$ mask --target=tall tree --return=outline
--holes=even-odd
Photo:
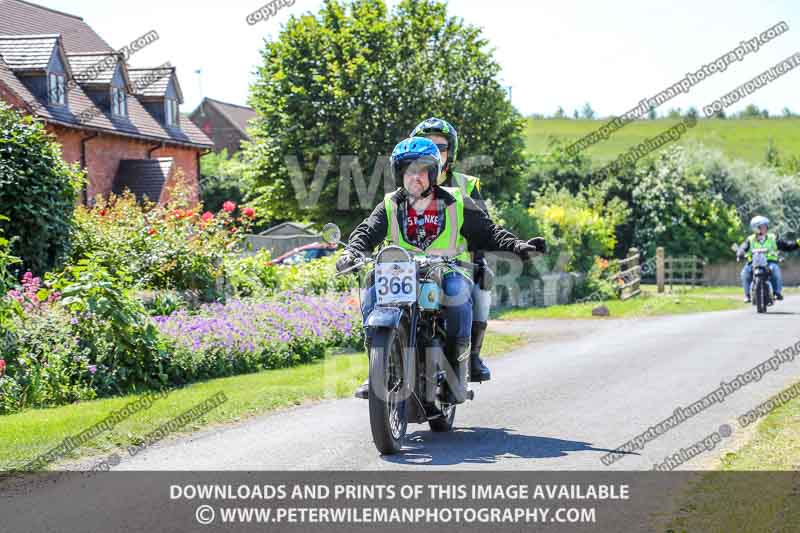
[[[435,0],[403,0],[390,12],[382,0],[326,0],[319,13],[290,18],[276,40],[266,42],[262,55],[263,61],[252,89],[251,104],[258,113],[253,129],[253,140],[245,149],[249,175],[255,185],[255,203],[267,220],[308,219],[319,223],[334,219],[347,229],[366,215],[383,197],[384,190],[396,187],[387,176],[387,161],[392,149],[423,119],[435,115],[451,121],[459,129],[461,169],[479,175],[487,196],[509,197],[521,188],[521,176],[526,166],[522,117],[510,104],[504,87],[497,81],[500,69],[481,30],[447,14],[446,4]]]
[[[584,119],[593,120],[595,117],[595,112],[592,108],[589,102],[586,102],[583,108],[581,113]]]

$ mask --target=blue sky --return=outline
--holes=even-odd
[[[503,69],[502,82],[513,87],[513,103],[525,116],[535,112],[551,114],[561,105],[570,113],[588,101],[601,116],[622,113],[693,71],[778,22],[786,21],[790,30],[767,45],[665,105],[661,112],[671,107],[703,106],[800,49],[800,3],[796,0],[660,0],[617,0],[604,2],[593,0],[450,0],[449,13],[463,18],[467,23],[480,26],[495,49],[495,56]],[[282,9],[277,16],[252,26],[247,24],[246,16],[261,7],[266,0],[229,0],[225,2],[205,0],[138,0],[124,3],[105,0],[45,0],[37,3],[81,16],[115,48],[153,29],[160,33],[160,40],[130,59],[134,66],[155,66],[169,60],[176,65],[186,101],[181,111],[191,111],[204,96],[245,105],[253,72],[259,61],[264,37],[276,37],[289,15],[318,10],[322,0],[297,0],[293,6]],[[786,106],[800,113],[800,69],[763,88],[732,110],[752,102],[777,114]],[[196,69],[202,69],[202,94],[200,84]]]

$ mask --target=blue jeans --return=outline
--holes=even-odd
[[[449,338],[469,339],[471,335],[471,326],[473,318],[473,302],[472,297],[473,283],[462,275],[455,272],[445,274],[442,281],[444,294],[443,305],[446,327],[446,333]],[[374,284],[364,291],[362,302],[362,314],[365,322],[374,308],[376,301],[376,294]]]
[[[768,265],[771,272],[771,282],[773,289],[776,294],[782,294],[782,279],[780,267],[777,262],[769,262]],[[750,289],[753,278],[753,271],[751,263],[747,263],[741,273],[741,279],[746,297],[750,298]]]

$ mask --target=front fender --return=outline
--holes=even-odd
[[[403,314],[403,310],[395,307],[375,307],[365,322],[365,327],[380,327],[395,328],[399,327]]]

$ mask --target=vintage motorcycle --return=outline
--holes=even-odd
[[[767,252],[765,248],[752,249],[752,260],[753,278],[750,292],[753,305],[755,305],[758,313],[767,313],[767,306],[772,306],[774,302],[774,294],[771,277],[771,271],[768,265]],[[737,256],[737,263],[741,258],[744,254],[744,245],[738,247],[734,246]]]
[[[469,352],[456,361],[448,361],[444,349],[446,338],[442,308],[443,297],[442,278],[445,273],[455,270],[473,268],[472,264],[447,258],[414,256],[399,246],[386,246],[371,259],[355,251],[360,258],[353,267],[336,275],[345,275],[359,271],[371,264],[374,268],[366,283],[360,282],[361,288],[374,285],[376,301],[374,309],[364,322],[369,360],[369,416],[374,443],[381,454],[395,454],[401,451],[408,423],[428,424],[433,432],[446,432],[452,430],[457,405],[475,397],[469,386]],[[340,241],[341,233],[336,224],[327,224],[322,233],[325,242],[346,246]]]

